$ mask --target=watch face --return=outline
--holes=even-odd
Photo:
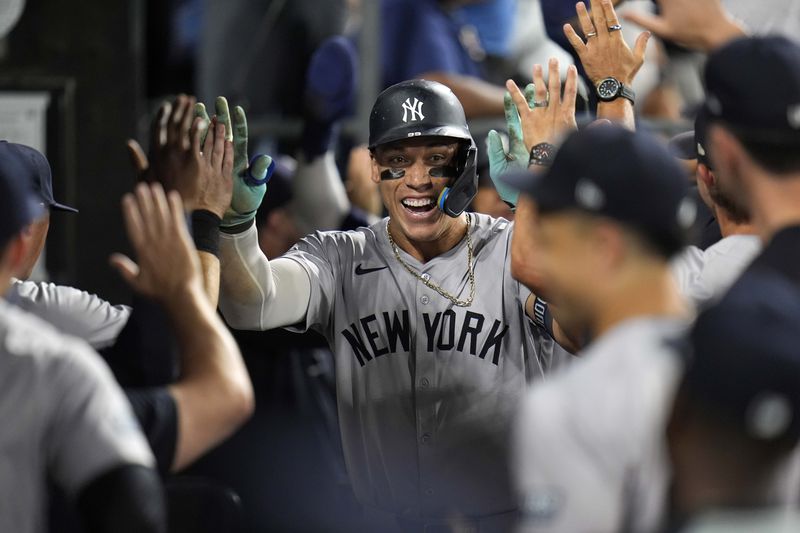
[[[620,89],[620,83],[616,79],[608,78],[601,81],[597,88],[597,92],[600,99],[612,99],[616,97]]]

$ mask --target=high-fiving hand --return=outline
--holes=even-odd
[[[623,38],[620,24],[611,0],[591,0],[591,15],[587,10],[585,3],[579,2],[576,7],[579,21],[585,40],[581,38],[570,24],[565,24],[563,28],[566,36],[578,55],[589,79],[594,84],[605,78],[612,77],[629,86],[644,62],[646,48],[651,34],[645,31],[637,37],[633,51],[627,44]]]
[[[134,194],[126,194],[122,201],[123,213],[126,230],[139,264],[123,254],[114,254],[111,258],[111,263],[135,290],[146,296],[168,305],[187,291],[196,290],[202,291],[200,264],[186,225],[182,201],[178,191],[172,191],[167,194],[159,183],[153,184],[139,183]]]

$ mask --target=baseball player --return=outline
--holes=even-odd
[[[0,140],[0,160],[13,159],[19,165],[17,179],[33,185],[47,208],[37,220],[33,221],[24,233],[25,238],[30,241],[29,252],[19,270],[12,279],[6,295],[7,301],[53,324],[61,331],[84,339],[97,350],[111,345],[127,322],[131,308],[120,305],[113,305],[95,295],[72,287],[28,280],[44,246],[49,226],[50,211],[77,212],[74,208],[55,201],[52,190],[52,176],[49,164],[43,155],[32,147]]]
[[[47,480],[54,482],[74,500],[88,530],[101,532],[166,532],[166,520],[162,489],[153,465],[153,457],[126,400],[108,369],[85,342],[59,333],[48,324],[0,300],[0,421],[5,429],[0,436],[0,530],[19,533],[39,533],[46,530]],[[16,165],[0,164],[0,287],[7,288],[13,273],[23,265],[30,241],[22,235],[26,227],[43,213],[36,194],[18,179]]]
[[[730,190],[735,184],[722,182],[715,172],[708,153],[707,130],[707,112],[701,109],[696,118],[694,131],[683,133],[670,140],[670,151],[680,159],[697,160],[696,178],[699,195],[713,213],[723,238],[705,250],[689,245],[672,262],[672,271],[681,293],[697,306],[724,293],[761,249],[761,242],[754,229],[748,208],[738,199],[740,195]]]
[[[371,113],[370,140],[373,180],[378,184],[389,216],[373,226],[349,232],[319,232],[306,237],[284,256],[270,261],[258,250],[258,236],[247,211],[254,212],[264,192],[263,186],[248,186],[243,179],[235,179],[233,206],[241,214],[241,223],[222,234],[220,307],[228,323],[238,329],[265,329],[291,326],[298,331],[312,329],[323,333],[335,353],[338,412],[346,464],[357,497],[363,504],[389,512],[409,531],[444,529],[447,516],[460,515],[466,526],[488,531],[505,530],[513,523],[515,504],[509,490],[506,449],[508,424],[528,381],[545,374],[553,356],[553,343],[531,328],[523,308],[530,292],[510,277],[509,253],[512,223],[464,211],[476,191],[475,151],[460,103],[449,89],[435,82],[416,80],[394,85],[380,94]]]
[[[561,147],[548,170],[532,179],[531,174],[506,176],[507,182],[532,198],[536,205],[535,257],[514,258],[534,262],[552,300],[558,303],[559,318],[589,342],[571,366],[530,391],[520,414],[513,465],[521,501],[523,531],[566,532],[656,531],[662,518],[666,479],[659,445],[681,365],[665,341],[682,332],[689,314],[669,272],[668,259],[682,247],[684,234],[694,221],[694,204],[687,202],[688,185],[680,166],[655,139],[610,125],[591,128],[571,135]]]

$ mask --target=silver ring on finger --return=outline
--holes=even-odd
[[[549,100],[538,101],[534,100],[533,103],[534,108],[544,107],[548,107],[549,105]]]
[[[607,28],[609,32],[621,31],[622,30],[622,26],[618,24],[617,24],[610,26]]]
[[[587,39],[593,37],[597,36],[597,32],[595,31],[591,32],[586,33],[586,37]]]

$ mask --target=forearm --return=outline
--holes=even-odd
[[[534,202],[527,195],[520,195],[515,209],[514,232],[512,236],[511,251],[511,266],[512,276],[518,280],[524,280],[524,284],[533,292],[540,294],[544,291],[541,281],[541,275],[529,258],[536,257],[535,233],[536,219],[536,210]]]
[[[631,131],[635,131],[636,129],[634,108],[632,103],[626,98],[621,97],[609,102],[599,102],[597,109],[597,118],[607,120]]]
[[[467,118],[474,118],[484,116],[502,116],[504,112],[503,101],[505,90],[478,78],[442,72],[429,72],[418,76],[421,78],[442,83],[451,89],[458,98],[462,105]]]
[[[336,166],[333,153],[328,152],[319,157],[307,162],[301,156],[298,161],[298,167],[293,182],[294,197],[291,211],[295,214],[301,234],[307,234],[317,230],[332,230],[339,229],[342,221],[350,209],[350,204],[344,184]]]
[[[169,388],[176,402],[178,417],[178,436],[172,470],[179,470],[226,438],[252,414],[254,398],[251,382],[236,342],[217,315],[198,285],[172,298],[165,304],[177,338],[181,360],[181,378]]]
[[[198,251],[198,258],[199,256],[202,271],[203,283],[206,295],[213,308],[217,307],[219,299],[220,269],[220,262],[218,257],[211,253],[207,252]]]
[[[311,295],[311,286],[307,274],[299,264],[289,259],[279,258],[270,262],[258,247],[258,236],[254,227],[240,234],[222,236],[220,245],[221,275],[219,307],[224,317],[231,326],[238,329],[265,330],[299,323],[305,319]]]

